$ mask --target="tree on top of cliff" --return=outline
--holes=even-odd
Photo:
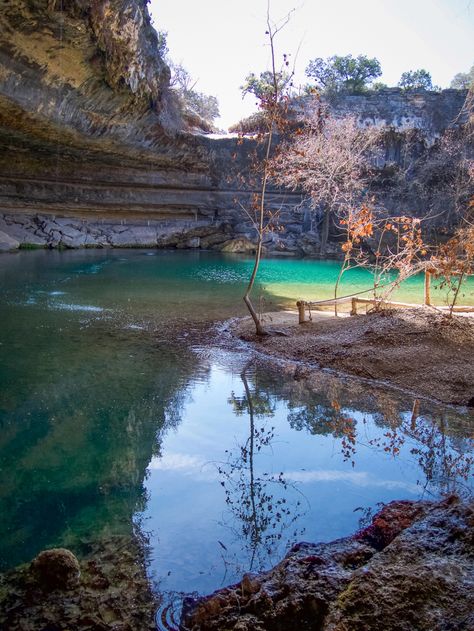
[[[406,71],[401,76],[398,86],[406,90],[416,89],[435,90],[439,90],[439,88],[433,85],[431,75],[426,69],[419,69],[414,71]]]
[[[167,40],[168,32],[166,31],[156,30],[157,40],[157,47],[159,56],[164,60],[166,60],[169,53],[169,49],[167,44]]]
[[[369,58],[363,54],[355,58],[352,55],[342,56],[335,55],[326,59],[318,58],[310,61],[306,69],[306,75],[315,81],[317,87],[328,94],[335,93],[340,93],[359,94],[365,92],[373,80],[381,76],[382,72],[380,62],[375,58]]]
[[[183,109],[188,112],[197,114],[204,122],[208,123],[212,126],[215,120],[220,114],[218,101],[215,96],[202,93],[195,90],[197,81],[192,78],[188,70],[180,63],[173,62],[169,55],[169,50],[167,44],[167,31],[158,31],[158,45],[160,54],[169,66],[171,72],[170,83],[170,87],[179,97]]]
[[[187,69],[181,64],[169,62],[171,72],[170,87],[176,91],[184,102],[184,106],[195,112],[205,120],[211,123],[219,116],[219,106],[217,98],[212,95],[208,95],[197,91],[195,88],[197,81],[193,79]]]
[[[284,70],[276,71],[275,78],[271,70],[262,72],[257,76],[254,72],[248,74],[243,85],[240,88],[244,97],[247,94],[253,94],[258,100],[258,104],[261,108],[262,101],[270,101],[274,97],[275,89],[275,79],[276,81],[276,88],[279,93],[286,91],[292,87],[292,74]],[[285,55],[284,57],[284,65],[289,64]]]
[[[450,87],[456,89],[469,89],[474,90],[474,63],[469,71],[465,73],[457,73],[451,82]]]
[[[170,87],[176,91],[183,101],[183,106],[195,112],[206,121],[213,124],[214,120],[219,117],[219,106],[217,98],[212,95],[208,95],[197,91],[195,88],[197,81],[192,78],[189,72],[185,69],[183,65],[169,61],[169,64],[171,72]]]

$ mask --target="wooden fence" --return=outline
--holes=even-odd
[[[326,306],[331,306],[351,303],[351,308],[350,315],[357,315],[357,309],[358,305],[371,305],[383,308],[419,308],[425,306],[430,306],[439,311],[451,311],[461,313],[465,313],[474,312],[474,306],[456,306],[452,307],[446,306],[433,306],[431,303],[431,272],[425,272],[424,293],[424,305],[392,301],[386,301],[375,298],[359,298],[357,294],[350,295],[335,299],[331,299],[316,301],[309,301],[301,300],[297,302],[300,324],[306,322],[306,310]],[[367,290],[358,293],[367,293],[374,290]]]

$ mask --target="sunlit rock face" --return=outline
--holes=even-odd
[[[159,43],[144,0],[5,0],[0,15],[0,250],[5,251],[23,247],[122,247],[235,248],[236,239],[245,244],[256,235],[242,207],[251,210],[251,198],[258,187],[248,175],[255,146],[253,139],[219,138],[206,136],[184,119],[169,84],[170,71],[159,54]],[[403,134],[414,127],[422,133],[416,151],[423,151],[455,119],[465,96],[461,91],[408,94],[391,89],[368,97],[346,97],[334,108],[357,114],[363,124],[389,125],[393,138],[387,145],[386,161],[400,164],[403,154]],[[292,212],[302,199],[298,193],[271,191],[267,200],[269,209],[277,210],[284,230],[267,234],[265,250],[286,255],[317,255],[321,240],[307,212]],[[337,255],[338,245],[329,248],[325,255]]]

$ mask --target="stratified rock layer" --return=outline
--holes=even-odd
[[[241,582],[196,601],[189,599],[183,609],[182,629],[197,631],[345,631],[460,631],[474,628],[474,507],[453,497],[439,503],[399,501],[388,504],[373,520],[372,525],[354,536],[330,543],[314,544],[301,543],[293,547],[283,561],[270,571],[260,575],[246,575]]]

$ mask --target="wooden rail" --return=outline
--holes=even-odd
[[[446,306],[434,306],[430,303],[420,304],[391,301],[385,301],[378,299],[361,298],[349,296],[337,299],[331,299],[311,302],[301,300],[297,302],[300,324],[306,322],[306,309],[323,306],[330,306],[336,304],[344,304],[351,303],[351,308],[350,315],[357,315],[357,305],[369,305],[380,306],[383,308],[419,308],[425,306],[432,306],[434,309],[442,311],[450,311],[452,307]],[[474,312],[474,306],[459,305],[452,308],[452,312],[463,313]]]
[[[305,301],[301,300],[297,302],[300,324],[306,322],[306,309],[322,306],[331,306],[342,304],[351,303],[351,308],[350,315],[357,315],[357,304],[365,304],[378,305],[382,307],[397,308],[418,308],[424,306],[432,306],[435,310],[463,313],[474,312],[474,306],[456,306],[452,307],[446,306],[435,306],[431,304],[431,280],[433,270],[425,270],[424,289],[424,305],[392,301],[386,301],[379,299],[371,298],[359,298],[358,295],[372,291],[367,290],[339,298],[316,301]]]

